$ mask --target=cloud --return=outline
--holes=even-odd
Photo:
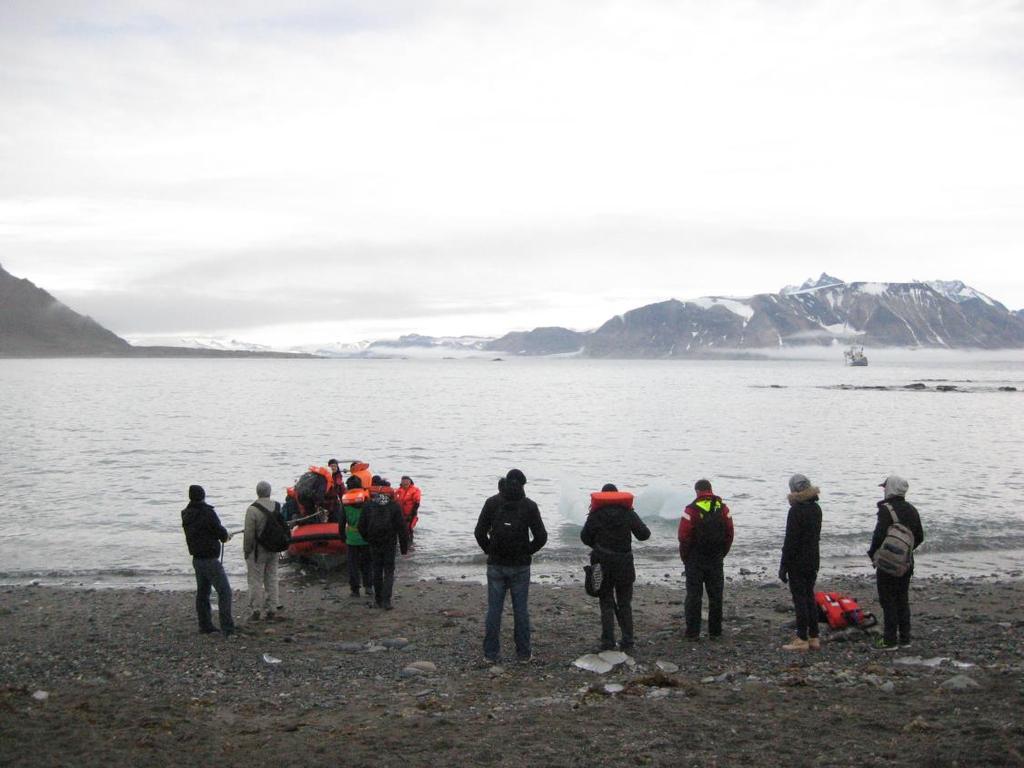
[[[330,322],[349,322],[318,280],[374,295],[383,307],[397,285],[410,325],[440,323],[440,308],[465,308],[465,321],[490,327],[537,318],[585,328],[650,299],[772,290],[825,270],[853,279],[960,278],[1014,306],[1024,306],[1024,280],[1006,276],[1005,262],[1018,256],[1024,236],[1023,84],[1017,65],[1024,56],[1024,15],[1019,4],[794,2],[663,3],[653,0],[485,5],[447,0],[389,2],[192,4],[156,0],[145,3],[9,2],[0,6],[0,248],[6,265],[111,317],[112,326],[169,329],[186,321],[185,313],[146,300],[173,288],[183,301],[215,300],[217,309],[189,316],[247,329],[257,320],[251,309],[267,292],[318,297]],[[475,309],[493,306],[503,310],[490,322]]]

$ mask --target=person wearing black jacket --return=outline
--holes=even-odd
[[[499,493],[487,499],[482,508],[474,533],[479,546],[487,554],[488,604],[483,645],[485,659],[492,664],[499,660],[501,619],[506,593],[511,593],[514,621],[514,639],[518,660],[529,661],[532,657],[528,603],[531,557],[546,544],[547,534],[537,504],[525,496],[526,475],[518,469],[511,469],[506,475],[503,482],[499,481]]]
[[[909,586],[913,571],[913,556],[911,552],[910,569],[902,576],[896,577],[876,569],[876,577],[879,602],[882,608],[884,625],[883,636],[876,644],[875,649],[885,651],[895,651],[900,647],[909,648],[911,644],[911,613],[909,603]],[[912,532],[914,539],[913,549],[917,549],[924,540],[924,534],[918,510],[904,498],[909,488],[908,481],[897,475],[891,475],[880,485],[883,489],[883,500],[877,503],[877,520],[868,554],[873,563],[875,554],[882,545],[892,524],[896,522],[893,515]]]
[[[820,649],[818,626],[818,611],[815,599],[815,584],[820,562],[819,545],[822,517],[822,512],[818,502],[820,491],[803,474],[794,474],[789,481],[790,492],[787,497],[790,504],[778,578],[784,583],[788,582],[792,596],[796,617],[797,638],[782,647],[786,650],[801,651]]]
[[[212,622],[212,610],[210,600],[211,587],[217,590],[221,632],[227,637],[233,635],[235,630],[232,615],[232,592],[227,576],[220,561],[221,545],[232,537],[221,523],[213,507],[205,502],[205,491],[200,485],[190,485],[188,492],[190,503],[180,513],[189,551],[192,556],[197,585],[195,602],[200,632],[205,634],[218,631]]]
[[[364,504],[357,526],[359,533],[368,544],[372,572],[374,603],[367,605],[391,611],[395,569],[395,551],[397,543],[403,556],[407,554],[409,544],[408,529],[399,505],[394,499],[394,492],[386,481],[380,480],[382,485],[375,488],[368,501]]]
[[[631,604],[636,576],[631,545],[633,536],[642,541],[649,539],[651,532],[632,507],[614,504],[592,507],[580,535],[582,542],[591,548],[591,564],[601,564],[602,582],[599,596],[602,628],[600,650],[611,650],[615,648],[615,624],[617,619],[621,634],[620,650],[627,651],[633,648],[635,643],[633,618]],[[610,483],[602,486],[602,493],[617,493],[617,487]]]

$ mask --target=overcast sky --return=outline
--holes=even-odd
[[[1021,2],[788,0],[734,2],[463,0],[202,3],[5,0],[0,5],[0,263],[125,336],[220,335],[273,344],[359,340],[410,333],[490,335],[549,324],[588,329],[625,310],[661,299],[774,291],[825,271],[847,280],[961,279],[1015,309],[1024,302],[1024,6]]]

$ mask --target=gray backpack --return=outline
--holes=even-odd
[[[913,562],[913,552],[915,539],[912,531],[900,521],[895,511],[890,504],[885,505],[892,517],[892,522],[880,547],[875,553],[873,561],[876,569],[880,572],[895,577],[901,577],[909,571]]]

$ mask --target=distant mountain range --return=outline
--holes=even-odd
[[[88,318],[78,314],[29,281],[13,277],[0,267],[0,356],[112,355],[117,356],[307,356],[329,357],[474,356],[508,355],[527,356],[568,355],[619,358],[695,357],[752,353],[757,350],[857,343],[872,347],[971,349],[1024,349],[1024,310],[1011,311],[993,299],[959,281],[892,283],[847,282],[823,273],[818,279],[770,293],[743,298],[713,296],[684,301],[673,299],[641,307],[611,318],[594,331],[577,331],[558,326],[511,333],[496,339],[474,336],[432,337],[413,334],[390,340],[299,346],[283,349],[214,337],[187,337],[163,340],[161,346],[134,346]]]
[[[771,294],[760,294],[746,298],[714,296],[685,301],[670,300],[642,307],[612,318],[594,331],[576,332],[561,328],[538,328],[531,332],[509,334],[491,343],[487,348],[512,354],[539,355],[574,352],[591,357],[685,357],[804,346],[856,343],[877,347],[915,347],[961,349],[1024,348],[1024,317],[959,281],[892,283],[847,282],[823,273],[818,279]]]

